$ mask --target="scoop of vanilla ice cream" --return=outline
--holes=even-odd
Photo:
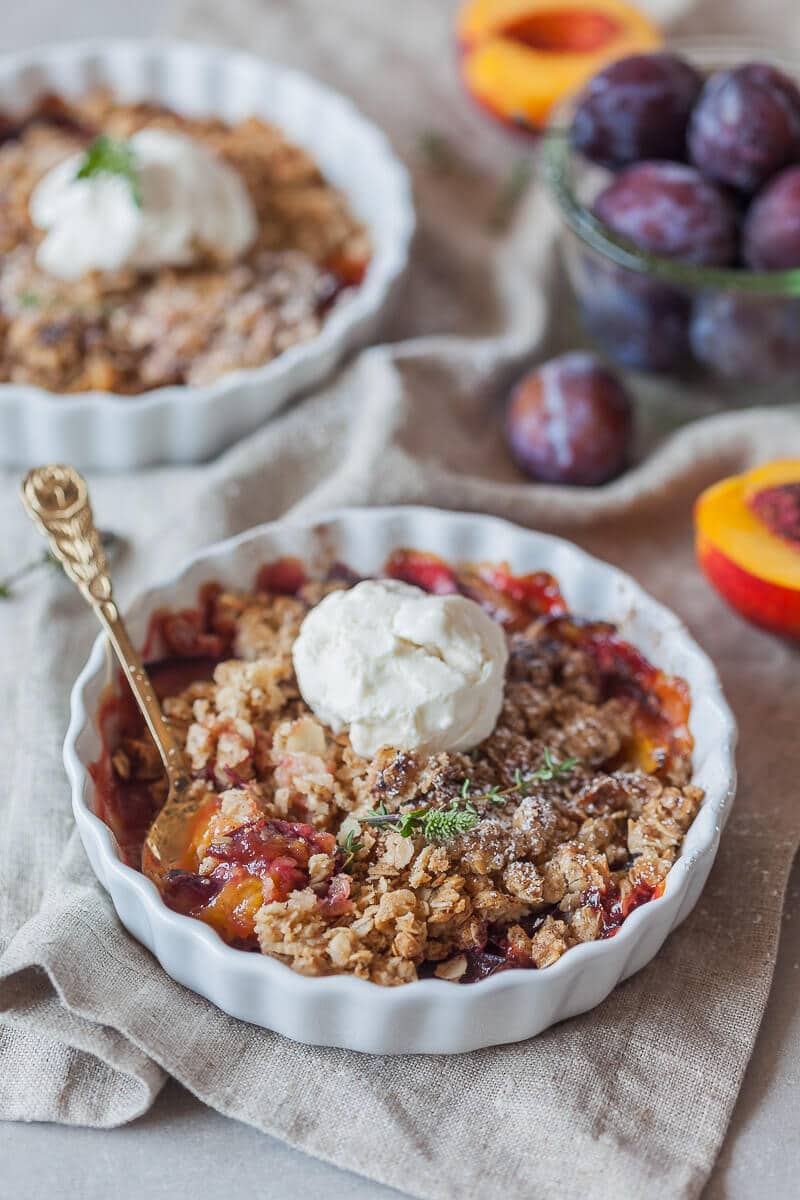
[[[240,174],[201,143],[185,135],[157,128],[144,128],[127,140],[140,193],[138,199],[127,177],[100,172],[87,178],[77,178],[85,156],[79,153],[54,166],[40,181],[28,201],[31,221],[47,233],[37,249],[37,262],[47,273],[67,280],[76,279],[88,271],[151,270],[166,265],[189,265],[206,254],[220,261],[233,261],[252,245],[258,231],[254,207]]]
[[[331,592],[305,617],[292,652],[301,695],[319,719],[337,733],[348,728],[352,746],[359,755],[370,757],[383,746],[431,754],[472,748],[492,733],[501,709],[508,651],[504,631],[473,601],[458,595],[432,595],[400,581],[364,581],[350,589]]]

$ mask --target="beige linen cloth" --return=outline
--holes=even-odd
[[[770,985],[785,884],[800,833],[797,650],[743,624],[710,590],[692,561],[691,506],[702,486],[774,455],[800,455],[800,408],[765,409],[709,417],[671,436],[620,480],[602,489],[577,491],[528,484],[510,466],[500,436],[501,397],[514,371],[565,341],[565,299],[555,283],[552,216],[534,188],[507,237],[492,237],[484,227],[492,186],[419,169],[416,182],[422,227],[402,305],[384,331],[393,344],[366,351],[323,391],[299,403],[212,465],[90,479],[98,521],[130,539],[117,571],[123,599],[173,568],[175,560],[203,544],[288,512],[314,513],[338,504],[419,502],[503,515],[528,526],[562,534],[625,568],[682,616],[716,662],[741,727],[739,795],[710,881],[695,912],[651,964],[594,1011],[522,1044],[455,1057],[384,1059],[298,1045],[230,1018],[169,979],[146,950],[125,933],[90,870],[74,830],[61,756],[70,687],[95,634],[93,619],[72,589],[52,571],[42,571],[0,609],[2,722],[0,726],[0,1117],[114,1127],[146,1111],[169,1072],[210,1105],[323,1158],[421,1197],[641,1196],[697,1197],[719,1148],[748,1061]],[[410,162],[420,127],[441,127],[489,171],[516,154],[460,96],[447,50],[449,6],[430,0],[246,4],[205,0],[185,12],[180,24],[205,36],[239,41],[307,67],[351,92],[392,130]],[[16,500],[17,473],[0,477],[3,563],[17,564],[39,546]]]

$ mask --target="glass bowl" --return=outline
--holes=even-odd
[[[796,385],[800,375],[800,269],[781,271],[752,271],[741,267],[706,268],[644,253],[610,232],[591,212],[592,201],[612,177],[612,172],[595,165],[573,150],[567,135],[577,99],[573,96],[556,110],[542,148],[545,172],[562,220],[561,246],[581,328],[600,351],[620,368],[680,381],[684,400],[712,393],[722,406],[796,398]],[[706,74],[752,60],[768,61],[800,82],[800,64],[771,49],[731,39],[678,42],[670,46]]]

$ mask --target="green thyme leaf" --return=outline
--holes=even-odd
[[[7,575],[0,583],[0,599],[9,599],[13,597],[15,585],[21,581],[38,568],[56,561],[50,550],[46,550]]]
[[[17,300],[21,307],[26,308],[38,307],[42,302],[42,298],[37,294],[31,291],[23,291],[18,295]]]
[[[130,188],[132,197],[137,207],[141,208],[143,203],[141,183],[134,153],[128,142],[102,134],[91,143],[76,174],[76,179],[85,179],[103,175],[116,175],[126,180]]]
[[[364,848],[362,843],[360,842],[358,832],[352,828],[347,834],[342,844],[342,848],[348,853],[353,854]]]
[[[440,842],[473,828],[480,819],[480,815],[471,803],[462,807],[459,802],[453,801],[450,807],[446,809],[422,807],[399,813],[371,814],[365,818],[365,822],[383,828],[393,828],[403,837],[413,837],[420,834],[426,842]]]
[[[61,563],[50,549],[46,549],[32,559],[24,563],[8,574],[0,582],[0,600],[7,600],[13,597],[16,585],[38,569],[45,566],[60,568]],[[112,558],[122,543],[120,536],[110,531],[100,531],[101,544]]]
[[[549,748],[545,748],[544,753],[545,765],[532,774],[531,779],[543,781],[548,781],[564,777],[570,774],[579,761],[575,756],[556,763]]]
[[[520,201],[527,190],[532,177],[532,166],[528,159],[520,159],[514,164],[506,178],[500,185],[488,219],[489,228],[496,232],[504,232],[510,224]]]
[[[427,129],[420,133],[418,139],[418,146],[419,152],[429,166],[439,172],[449,174],[463,172],[469,169],[464,159],[452,145],[444,134],[437,130]]]
[[[397,826],[398,832],[404,837],[412,837],[419,832],[424,832],[424,828],[425,820],[429,811],[426,807],[422,807],[399,814],[399,820]]]
[[[426,842],[439,842],[448,840],[458,834],[469,831],[479,822],[480,816],[472,806],[461,808],[455,801],[449,809],[429,809],[423,820],[422,832]]]

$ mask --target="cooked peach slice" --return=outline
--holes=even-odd
[[[633,5],[621,0],[509,0],[468,0],[458,15],[457,32],[462,51],[462,72],[465,84],[475,99],[501,120],[540,126],[546,120],[551,108],[562,97],[575,90],[611,60],[658,47],[662,38],[656,26]]]
[[[701,493],[695,508],[696,543],[698,559],[706,576],[723,597],[748,620],[779,634],[800,638],[800,459],[775,461],[740,475],[724,479]]]

